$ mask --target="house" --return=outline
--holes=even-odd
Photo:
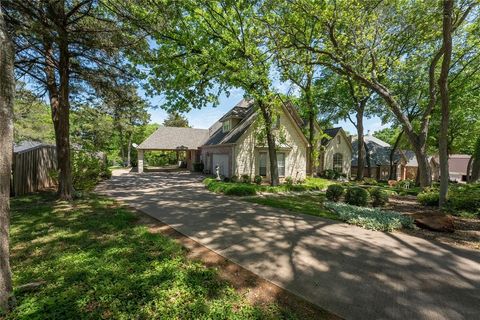
[[[451,181],[462,182],[467,182],[467,172],[468,164],[471,158],[471,155],[461,154],[451,154],[449,157],[449,178]],[[439,161],[438,157],[434,157],[433,161],[435,161],[436,166],[432,166],[432,173],[434,180],[438,180],[440,176],[439,167],[438,165]]]
[[[319,161],[317,169],[317,174],[321,175],[325,170],[334,170],[347,176],[350,177],[351,173],[351,167],[353,148],[350,139],[341,127],[326,129],[322,132],[327,136],[321,140],[321,144],[319,157]]]
[[[138,171],[143,173],[143,154],[151,150],[165,150],[176,151],[181,150],[187,152],[187,168],[192,170],[194,162],[202,162],[204,166],[204,172],[213,174],[217,165],[221,175],[227,177],[247,175],[251,177],[259,174],[267,181],[270,177],[270,169],[267,143],[258,125],[259,114],[252,99],[243,99],[208,129],[179,128],[161,127],[137,147],[138,153]],[[290,105],[286,103],[281,106],[273,128],[276,134],[277,160],[280,178],[291,177],[295,180],[305,179],[306,173],[306,163],[308,142],[301,129],[304,124],[295,109]]]
[[[386,180],[390,179],[390,159],[392,147],[387,143],[371,135],[364,135],[365,155],[365,162],[364,177],[374,178],[378,180]],[[405,179],[406,171],[406,167],[408,160],[400,149],[393,154],[392,161],[393,176],[398,180]],[[352,163],[352,176],[356,176],[358,168],[358,137],[354,136],[352,139],[353,152]]]

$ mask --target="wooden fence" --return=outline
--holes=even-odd
[[[13,170],[12,189],[15,196],[17,196],[42,190],[55,186],[55,182],[52,178],[50,174],[52,171],[57,170],[56,150],[55,146],[45,145],[41,145],[36,147],[14,153],[13,160]]]

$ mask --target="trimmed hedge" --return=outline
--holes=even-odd
[[[246,184],[242,185],[233,185],[225,190],[224,193],[226,195],[245,196],[257,195],[256,194],[256,190],[254,186]]]
[[[234,183],[217,181],[211,178],[208,178],[203,181],[207,189],[211,191],[219,193],[223,193],[226,195],[236,195],[241,196],[256,195],[256,189],[254,185],[242,183]]]
[[[374,187],[369,190],[370,196],[372,200],[372,204],[374,207],[383,206],[387,203],[389,199],[389,195],[387,191],[386,191],[380,187]]]
[[[435,188],[425,188],[424,191],[420,192],[417,196],[417,201],[421,203],[422,205],[427,206],[438,206],[439,200],[439,191]]]
[[[331,201],[337,202],[340,200],[344,193],[344,188],[343,186],[338,184],[333,184],[335,185],[329,185],[326,192],[326,198]]]
[[[397,229],[406,228],[410,229],[413,228],[413,218],[406,216],[394,211],[385,211],[374,208],[365,208],[342,203],[326,202],[324,206],[337,214],[341,220],[351,224],[357,225],[370,230],[388,231],[392,231]]]
[[[345,202],[351,205],[360,206],[366,206],[368,202],[369,196],[369,195],[368,191],[360,187],[352,187],[347,189],[345,196]]]
[[[448,202],[448,206],[450,210],[462,210],[471,212],[475,212],[480,215],[480,183],[475,183],[473,184],[458,184],[450,187]]]

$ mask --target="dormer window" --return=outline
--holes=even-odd
[[[231,129],[231,120],[230,119],[223,122],[222,131],[225,133],[230,131]]]

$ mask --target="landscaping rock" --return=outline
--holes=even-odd
[[[453,219],[451,216],[437,215],[433,215],[429,216],[425,216],[420,218],[416,218],[414,221],[416,225],[420,228],[441,232],[446,232],[453,233],[455,229]]]

